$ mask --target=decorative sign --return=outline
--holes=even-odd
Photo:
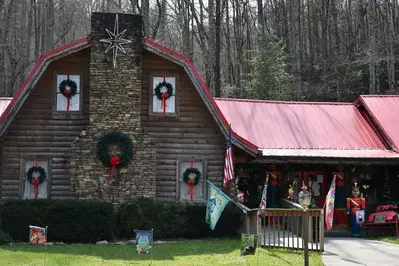
[[[374,217],[374,223],[384,223],[386,220],[386,215],[382,214],[376,214]]]
[[[105,53],[112,49],[113,53],[113,63],[114,69],[116,66],[116,62],[118,51],[119,50],[124,53],[126,53],[123,47],[122,48],[122,44],[126,44],[131,43],[131,41],[126,39],[122,38],[126,32],[126,29],[119,33],[119,27],[118,14],[116,14],[113,33],[107,29],[106,30],[110,38],[106,39],[100,39],[100,42],[109,43],[108,47],[105,51]]]
[[[47,242],[47,226],[46,228],[35,226],[29,226],[30,231],[29,234],[29,243],[34,244],[43,244]]]
[[[363,224],[365,219],[365,212],[362,210],[358,211],[356,211],[356,222],[359,224]]]
[[[153,230],[136,230],[136,241],[137,253],[140,254],[146,254],[150,253],[152,248],[153,242]]]
[[[253,234],[241,234],[241,243],[240,254],[241,256],[250,255],[254,255],[256,250],[257,244],[257,237]]]

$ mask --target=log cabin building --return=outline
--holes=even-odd
[[[276,172],[278,176],[279,196],[285,197],[290,183],[298,192],[302,182],[307,185],[315,198],[317,206],[322,207],[334,172],[343,177],[341,183],[346,196],[350,196],[350,179],[354,176],[371,184],[367,202],[374,204],[377,196],[372,183],[381,184],[385,173],[394,174],[399,163],[399,147],[398,120],[399,96],[361,96],[353,103],[329,103],[285,102],[214,98],[194,67],[190,59],[143,36],[141,16],[118,13],[92,13],[90,35],[43,54],[14,97],[0,99],[0,199],[97,199],[122,202],[138,196],[154,197],[165,200],[205,202],[206,198],[207,180],[221,186],[223,181],[226,142],[231,124],[236,178],[245,175],[247,166],[255,167],[258,177],[254,186],[262,187],[267,172]],[[132,161],[110,174],[111,163],[101,161],[97,155],[99,142],[108,132],[119,131],[132,140]],[[37,192],[26,174],[34,165],[44,168],[47,177],[38,186]],[[195,167],[201,174],[199,181],[192,188],[184,178],[185,170]],[[76,90],[72,98],[60,90],[61,83],[69,80],[76,84]],[[156,90],[162,82],[173,89],[162,92],[161,98]],[[119,153],[125,148],[109,145],[110,153]],[[335,224],[344,226],[347,222],[337,217]]]

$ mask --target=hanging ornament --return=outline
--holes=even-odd
[[[105,53],[112,49],[113,53],[113,65],[114,69],[116,67],[116,63],[118,52],[118,50],[124,53],[126,53],[125,49],[122,46],[122,44],[126,44],[131,43],[131,41],[126,39],[122,38],[126,32],[126,29],[119,33],[119,27],[118,14],[116,14],[113,33],[107,29],[106,30],[106,31],[110,38],[106,39],[100,39],[100,42],[109,43],[108,47],[106,48]]]
[[[190,196],[190,200],[193,201],[194,197],[194,186],[198,184],[201,177],[201,172],[196,168],[194,168],[194,164],[192,161],[190,164],[190,168],[187,168],[183,174],[183,178],[184,182],[188,185],[188,193]]]
[[[60,92],[67,100],[66,112],[69,113],[70,103],[71,98],[76,95],[77,91],[77,85],[75,81],[71,80],[69,74],[67,74],[67,79],[62,81],[59,85],[59,90]]]
[[[42,167],[38,166],[38,162],[36,159],[36,165],[27,170],[26,176],[27,180],[34,186],[34,190],[35,198],[36,200],[38,197],[39,189],[39,185],[47,178],[45,170]],[[37,177],[35,177],[34,178],[33,173],[37,173],[40,175]]]
[[[154,90],[155,94],[159,100],[161,100],[163,111],[164,116],[166,113],[166,109],[167,105],[166,102],[173,94],[173,85],[167,82],[166,81],[165,75],[163,78],[163,81],[158,83]]]
[[[118,131],[112,131],[114,132],[109,132],[103,135],[100,139],[97,146],[98,150],[98,156],[101,161],[105,167],[110,167],[108,179],[108,184],[110,184],[111,177],[115,170],[120,168],[125,167],[131,162],[133,155],[132,141],[129,136]],[[118,145],[121,152],[121,155],[109,155],[109,145],[113,144]]]

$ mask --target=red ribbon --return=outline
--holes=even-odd
[[[112,157],[111,156],[110,163],[112,166],[110,170],[108,180],[108,184],[110,184],[110,179],[112,175],[115,170],[116,165],[120,164],[120,160],[118,155],[117,157],[116,155]]]
[[[65,89],[64,92],[65,96],[67,99],[67,105],[66,112],[69,113],[70,103],[71,96],[72,90],[70,89]]]
[[[195,180],[191,179],[188,182],[189,187],[189,191],[188,191],[190,196],[190,200],[193,201],[194,190]]]
[[[194,162],[192,160],[190,163],[190,168],[194,168]]]
[[[168,97],[168,93],[164,92],[163,94],[162,92],[162,101],[163,113],[165,116],[166,112],[166,108],[167,106],[166,102]]]
[[[39,178],[37,178],[33,177],[32,180],[32,184],[34,185],[34,189],[35,199],[39,198],[38,197],[39,187]]]

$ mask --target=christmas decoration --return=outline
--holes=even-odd
[[[108,184],[110,184],[110,179],[112,175],[115,170],[120,168],[125,167],[131,162],[133,155],[132,141],[129,136],[118,131],[113,131],[105,134],[101,137],[98,143],[98,157],[102,162],[104,166],[110,168],[108,180]],[[121,155],[109,155],[109,145],[113,144],[117,144],[121,152]]]
[[[193,201],[194,191],[194,186],[198,184],[200,179],[201,179],[201,172],[196,168],[194,168],[194,166],[192,162],[191,161],[191,166],[184,171],[183,175],[183,179],[185,183],[189,186],[189,190],[190,200]]]
[[[28,169],[27,174],[26,172],[26,177],[30,184],[31,183],[34,187],[35,200],[36,199],[37,199],[39,191],[39,184],[43,183],[47,176],[45,171],[42,167],[38,166],[38,162],[36,160],[36,165]],[[33,177],[33,173],[37,173],[40,175],[37,177]]]
[[[67,74],[67,79],[62,81],[59,85],[59,90],[62,95],[67,98],[67,105],[66,112],[69,113],[70,103],[71,98],[76,95],[77,91],[77,85],[75,81],[71,80],[70,79],[69,74]]]
[[[106,39],[100,39],[100,42],[109,43],[109,46],[106,48],[105,53],[112,49],[113,53],[113,65],[114,69],[116,67],[116,63],[118,51],[119,50],[124,53],[126,53],[125,49],[122,46],[122,44],[127,44],[132,42],[130,41],[122,38],[126,32],[126,29],[119,33],[119,27],[118,14],[116,14],[113,33],[106,29],[106,31],[110,38]]]
[[[364,198],[359,197],[360,192],[359,189],[358,184],[355,180],[353,187],[352,193],[353,197],[351,198],[347,198],[346,208],[347,214],[351,214],[351,218],[352,236],[355,237],[359,237],[360,235],[360,231],[359,218],[362,214],[364,217],[365,203],[365,202]]]
[[[165,115],[167,106],[166,104],[166,100],[170,98],[173,94],[173,88],[172,84],[166,82],[165,77],[164,75],[163,80],[163,81],[158,83],[154,90],[155,94],[156,95],[158,99],[162,101],[162,106],[164,115]]]

